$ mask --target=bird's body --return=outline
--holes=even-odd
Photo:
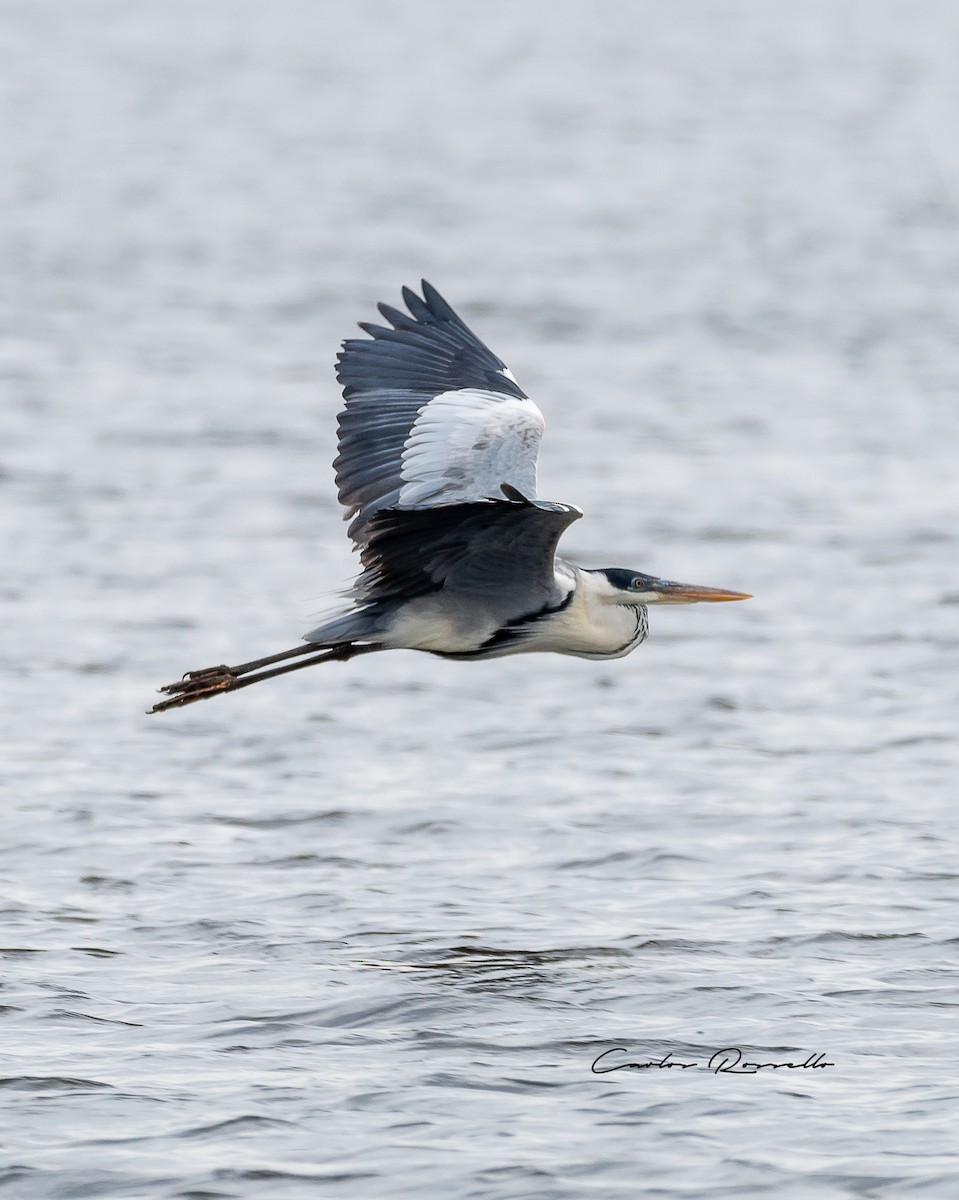
[[[425,280],[422,297],[403,289],[409,315],[382,303],[379,307],[390,326],[360,325],[371,337],[345,341],[337,364],[346,406],[339,419],[338,489],[363,568],[351,591],[351,605],[306,635],[306,645],[235,667],[219,666],[191,673],[161,690],[170,696],[151,711],[190,703],[309,665],[390,649],[413,649],[460,661],[546,651],[593,659],[621,658],[646,639],[648,604],[744,599],[743,593],[679,584],[620,568],[589,570],[557,557],[557,545],[565,529],[583,514],[576,507],[536,499],[536,462],[545,420],[504,365],[473,333]]]
[[[648,624],[645,606],[613,604],[608,600],[608,582],[601,572],[588,572],[568,562],[556,562],[554,602],[535,610],[505,617],[497,605],[477,601],[465,602],[454,593],[440,591],[410,600],[385,613],[372,614],[371,626],[364,628],[353,625],[352,629],[376,640],[385,649],[415,649],[452,659],[486,659],[527,652],[553,652],[593,659],[619,658],[633,650],[647,636]],[[330,626],[321,626],[308,636],[310,641],[328,645]]]

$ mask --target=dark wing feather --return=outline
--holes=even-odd
[[[543,418],[508,373],[504,363],[483,344],[432,286],[423,280],[423,298],[405,287],[402,294],[410,315],[383,303],[377,307],[391,327],[361,322],[368,339],[347,339],[338,357],[337,378],[343,386],[345,408],[339,417],[339,454],[334,464],[340,500],[354,519],[349,534],[361,545],[367,540],[366,526],[377,511],[397,505],[406,484],[410,503],[483,499],[483,494],[495,494],[506,470],[529,493],[534,492],[536,454]],[[429,417],[412,428],[437,396],[448,398]],[[415,467],[409,464],[414,449]]]
[[[362,604],[389,599],[407,599],[433,591],[461,592],[474,601],[494,601],[506,611],[518,606],[517,616],[555,601],[557,590],[554,567],[557,544],[564,530],[583,514],[577,507],[523,499],[384,510],[372,517],[361,556],[364,569],[355,586],[356,597]]]

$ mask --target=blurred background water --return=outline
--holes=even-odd
[[[0,1196],[7,1197],[847,1197],[956,1196],[957,945],[956,775],[959,219],[959,9],[948,1],[760,3],[355,3],[9,0],[0,11],[0,622],[3,728]],[[540,494],[586,509],[563,545],[584,560],[754,592],[750,604],[652,612],[652,639],[629,659],[604,665],[544,656],[461,666],[403,652],[293,676],[249,693],[147,719],[154,688],[189,669],[291,646],[354,569],[332,487],[338,341],[423,274],[447,295],[547,413]],[[725,1045],[772,1062],[823,1052],[835,1067],[737,1077],[699,1070],[590,1073],[592,1059],[613,1047],[701,1061]]]

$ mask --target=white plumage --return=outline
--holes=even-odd
[[[541,412],[531,400],[511,397],[479,389],[468,388],[439,394],[420,409],[406,439],[402,454],[400,505],[464,503],[502,497],[501,485],[506,482],[529,498],[535,498],[537,456],[545,425]]]

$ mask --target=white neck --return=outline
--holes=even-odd
[[[552,616],[537,632],[535,648],[593,659],[619,658],[627,654],[644,640],[648,632],[646,608],[640,604],[631,605],[621,590],[614,588],[602,574],[586,571],[564,564],[574,574],[575,586],[572,598],[566,607]]]

